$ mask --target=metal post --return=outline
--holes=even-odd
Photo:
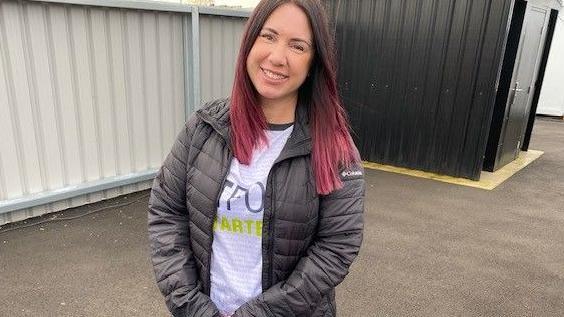
[[[183,57],[184,75],[184,87],[185,121],[187,121],[192,112],[192,106],[193,100],[191,92],[192,90],[193,75],[192,48],[189,46],[192,42],[192,33],[191,24],[189,24],[189,19],[192,15],[183,15],[183,51],[184,59]]]
[[[201,85],[200,66],[200,33],[199,28],[200,24],[199,19],[199,7],[195,6],[192,9],[192,68],[193,74],[192,78],[193,96],[193,104],[191,111],[195,111],[200,107],[201,99],[201,93],[200,89]]]

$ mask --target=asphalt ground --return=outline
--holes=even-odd
[[[375,170],[366,170],[367,192],[365,219],[365,236],[361,252],[345,281],[337,288],[338,316],[564,316],[564,120],[537,119],[530,148],[545,151],[543,156],[492,191],[472,188]],[[168,316],[163,300],[155,284],[148,253],[146,217],[148,190],[2,227],[0,231],[0,316]]]

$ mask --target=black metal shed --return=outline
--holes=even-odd
[[[335,25],[339,57],[339,81],[342,98],[349,113],[357,144],[364,160],[478,180],[482,170],[503,56],[513,4],[512,0],[330,0],[327,5]]]

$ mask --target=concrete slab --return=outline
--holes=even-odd
[[[517,159],[494,172],[482,171],[480,177],[479,181],[427,172],[405,168],[370,162],[363,162],[364,167],[368,169],[372,169],[390,172],[434,180],[447,183],[490,190],[495,188],[519,171],[527,166],[540,157],[545,152],[534,150],[527,151],[521,151]]]
[[[364,243],[360,254],[345,282],[337,288],[338,316],[564,316],[564,177],[564,121],[536,120],[531,147],[546,152],[543,156],[492,191],[487,191],[381,171],[367,170],[367,191]],[[19,229],[15,227],[51,219],[52,215],[0,228],[0,316],[168,316],[161,296],[155,285],[148,254],[146,227],[147,191],[59,213],[55,220]]]

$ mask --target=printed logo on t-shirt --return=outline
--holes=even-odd
[[[258,237],[262,237],[262,217],[258,218],[253,215],[263,212],[264,206],[265,185],[261,182],[256,182],[246,188],[227,179],[219,201],[218,209],[220,210],[218,217],[214,220],[213,229],[216,232],[226,232]]]

